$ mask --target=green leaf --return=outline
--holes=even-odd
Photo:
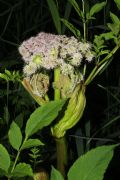
[[[84,0],[84,2],[85,14],[89,13],[90,7],[90,5],[89,0]]]
[[[67,0],[66,5],[64,17],[64,19],[68,20],[70,16],[72,8],[72,6]],[[66,27],[64,23],[62,26],[62,34],[65,34]]]
[[[14,120],[17,125],[21,128],[22,128],[23,124],[23,119],[24,115],[25,114],[22,113],[18,114],[15,118],[15,120]]]
[[[110,16],[114,24],[118,25],[119,24],[120,26],[120,21],[118,17],[116,15],[111,12],[110,11]]]
[[[6,175],[6,172],[4,170],[0,169],[0,177],[2,177]]]
[[[120,30],[120,28],[119,24],[117,25],[109,23],[107,23],[108,27],[113,33],[114,35],[118,35],[118,34]]]
[[[64,180],[64,179],[60,172],[57,170],[52,166],[51,175],[51,176],[50,180]]]
[[[10,71],[6,69],[5,68],[5,73],[10,79],[12,76],[12,75]]]
[[[85,180],[103,180],[103,178],[106,168],[107,170],[108,165],[111,160],[113,156],[113,150],[117,145],[111,145],[109,146],[104,146],[98,147],[94,149],[89,151],[84,155],[77,159],[70,169],[68,173],[68,180],[74,180],[76,176],[78,178],[76,179]]]
[[[24,163],[20,163],[18,164],[17,164],[12,174],[13,177],[22,177],[29,176],[33,176],[33,172],[31,166],[28,164]]]
[[[119,10],[120,10],[120,0],[114,0]]]
[[[0,169],[1,169],[6,172],[8,172],[8,170],[10,166],[10,157],[7,150],[6,149],[1,143],[0,146]]]
[[[102,10],[103,8],[106,4],[106,2],[101,2],[103,3],[97,3],[91,7],[90,12],[90,16],[92,16]]]
[[[0,78],[1,78],[7,81],[9,80],[8,76],[6,74],[0,73]]]
[[[61,20],[69,29],[76,37],[80,37],[80,31],[76,28],[70,23],[66,20],[65,19],[61,19]]]
[[[46,126],[47,126],[57,117],[58,113],[62,108],[63,104],[64,106],[65,100],[57,100],[55,101],[51,101],[36,109],[31,115],[27,122],[25,132],[26,136],[28,137],[35,133],[39,130]]]
[[[21,131],[18,125],[13,121],[11,125],[8,133],[9,141],[13,148],[17,150],[19,150],[20,146],[22,142],[22,136]]]
[[[29,140],[25,141],[26,142],[22,145],[21,150],[25,149],[29,149],[29,148],[38,146],[43,145],[45,145],[38,139],[27,139]]]
[[[108,50],[101,50],[101,53],[100,51],[99,56],[103,55],[107,54],[105,55],[109,54],[110,51]]]
[[[58,33],[61,34],[61,25],[59,13],[58,9],[54,1],[55,0],[47,0],[48,5],[53,19],[54,24]]]
[[[72,5],[79,16],[82,17],[81,11],[79,7],[79,6],[75,0],[69,0]]]
[[[101,38],[104,38],[106,40],[114,39],[115,37],[113,34],[113,32],[106,32],[108,33],[103,33],[101,34]]]
[[[102,47],[104,43],[104,41],[101,36],[99,36],[95,35],[94,39],[95,47],[97,44],[97,47]]]

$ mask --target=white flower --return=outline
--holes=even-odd
[[[86,60],[89,62],[91,62],[93,60],[94,56],[91,51],[87,51],[87,53],[85,55]]]
[[[91,49],[91,45],[92,44],[88,43],[79,42],[79,50],[82,51],[80,52],[84,54]]]
[[[30,76],[36,72],[38,67],[37,67],[35,63],[31,62],[30,63],[25,65],[23,69],[23,71],[25,75],[26,76]]]
[[[70,59],[70,64],[77,67],[78,66],[80,66],[81,62],[83,57],[82,54],[77,52],[78,53],[74,53],[71,60]]]
[[[60,67],[62,74],[67,75],[73,74],[74,72],[74,67],[71,65],[65,62],[61,59],[59,60],[60,62]]]

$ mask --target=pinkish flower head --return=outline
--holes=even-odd
[[[24,71],[27,75],[26,71],[31,69],[31,63],[32,63],[37,66],[33,68],[33,73],[37,70],[43,68],[47,70],[50,70],[55,68],[59,66],[61,70],[64,74],[68,74],[72,71],[74,71],[74,67],[75,68],[80,66],[83,59],[85,59],[90,62],[93,58],[93,54],[91,52],[91,44],[89,43],[84,43],[79,41],[74,37],[68,37],[64,35],[56,35],[48,33],[40,32],[37,36],[29,38],[29,39],[23,42],[19,48],[19,51],[22,56],[23,59],[27,65],[24,69]]]

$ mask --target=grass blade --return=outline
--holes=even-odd
[[[54,1],[55,0],[47,0],[48,5],[51,13],[54,24],[59,35],[60,33],[61,35],[61,25],[59,13],[58,9]]]

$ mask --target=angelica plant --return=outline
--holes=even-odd
[[[58,120],[56,122],[51,128],[51,132],[53,136],[57,139],[57,145],[59,141],[65,136],[67,130],[73,127],[81,118],[83,114],[86,104],[86,97],[85,95],[86,87],[105,66],[108,61],[111,57],[116,51],[119,47],[119,45],[116,46],[111,53],[107,54],[100,62],[99,59],[101,54],[96,55],[96,51],[93,51],[95,46],[91,44],[93,43],[81,41],[74,37],[68,37],[65,35],[56,35],[42,32],[35,36],[25,41],[20,45],[19,50],[20,54],[21,54],[25,64],[23,69],[24,77],[22,83],[32,96],[38,103],[38,104],[42,105],[46,103],[51,100],[51,96],[49,94],[51,87],[54,92],[54,100],[63,99],[69,99],[65,112],[63,112],[63,116]],[[87,66],[93,61],[95,65],[93,69],[86,78]],[[53,74],[54,78],[51,78],[51,74]],[[97,43],[97,39],[95,42]],[[68,162],[64,162],[65,164]],[[63,142],[64,145],[64,139]],[[58,147],[59,150],[59,144]]]
[[[68,20],[68,14],[66,19],[59,17],[58,6],[56,7],[54,0],[47,0],[55,25],[59,35],[42,32],[38,33],[37,35],[23,41],[18,50],[21,55],[24,62],[23,69],[23,74],[22,78],[17,72],[10,73],[7,69],[4,74],[0,72],[0,78],[6,80],[7,84],[7,90],[9,90],[9,81],[20,81],[26,89],[35,100],[41,107],[39,107],[33,112],[28,120],[27,120],[24,133],[16,122],[13,121],[8,132],[8,138],[11,149],[15,151],[15,156],[11,157],[9,149],[0,144],[0,177],[7,177],[9,180],[15,178],[23,178],[27,176],[37,179],[42,176],[40,172],[35,173],[36,167],[40,162],[39,158],[41,153],[37,147],[44,145],[40,140],[33,137],[32,136],[46,126],[50,126],[51,133],[56,143],[57,170],[52,167],[51,176],[51,180],[62,179],[68,177],[69,180],[73,180],[75,177],[82,180],[84,179],[89,180],[98,179],[103,180],[103,175],[109,163],[113,156],[113,150],[117,145],[99,147],[90,151],[78,159],[69,170],[67,175],[66,170],[68,168],[67,149],[65,136],[68,130],[75,126],[82,117],[86,106],[86,88],[94,79],[97,76],[103,71],[104,71],[110,62],[113,56],[120,47],[120,19],[114,13],[110,12],[111,23],[107,23],[107,32],[97,35],[92,35],[93,39],[89,38],[88,42],[89,32],[89,25],[94,18],[95,20],[95,15],[105,7],[106,2],[97,3],[92,6],[86,6],[89,1],[85,0],[80,1],[81,5],[80,7],[76,0],[69,0],[72,6],[75,10],[81,22],[82,32],[70,22]],[[29,164],[22,162],[20,156],[22,151],[31,148],[35,148],[31,150],[32,154],[28,154],[32,157],[33,170]],[[74,36],[62,35],[62,23],[72,32]],[[107,47],[107,46],[110,39],[115,45],[113,49]],[[120,5],[119,0],[114,0],[118,8],[120,9]],[[45,179],[48,179],[48,174],[42,172],[46,175]],[[8,95],[7,97],[7,105],[8,103]],[[38,171],[41,168],[37,167]]]
[[[20,54],[21,54],[25,64],[23,68],[24,78],[22,82],[24,86],[30,93],[35,100],[41,105],[46,103],[51,100],[51,96],[49,94],[51,87],[54,92],[54,100],[65,99],[69,99],[69,101],[65,111],[61,119],[57,120],[55,124],[51,128],[51,132],[57,143],[58,144],[57,149],[59,149],[59,139],[62,143],[62,137],[63,140],[67,130],[73,127],[81,118],[83,114],[85,108],[86,102],[85,91],[86,87],[84,85],[85,77],[84,66],[92,62],[95,56],[92,50],[93,46],[90,42],[84,42],[79,40],[73,36],[69,37],[65,35],[56,35],[42,32],[35,36],[25,41],[20,45],[19,50]],[[52,81],[51,77],[51,73],[54,77]],[[64,145],[64,139],[63,143]]]
[[[24,78],[23,83],[25,87],[27,83],[28,84],[33,95],[38,97],[40,104],[45,103],[51,99],[48,95],[51,86],[54,92],[54,99],[70,98],[64,117],[51,128],[53,136],[57,138],[60,138],[64,136],[67,130],[74,126],[78,121],[82,115],[85,107],[86,101],[84,93],[85,93],[84,78],[84,74],[83,69],[84,65],[91,62],[94,58],[94,54],[92,51],[92,44],[88,42],[83,42],[74,37],[68,37],[65,35],[55,35],[41,32],[36,36],[29,39],[23,42],[19,48],[19,51],[25,63],[23,70],[24,74]],[[54,77],[53,83],[51,82],[50,75],[53,71]]]
[[[98,3],[94,5],[90,8],[88,12],[85,11],[85,0],[82,1],[82,11],[79,6],[75,0],[70,0],[70,2],[76,11],[83,23],[83,38],[80,31],[76,27],[66,20],[62,18],[62,22],[72,31],[75,36],[58,35],[42,32],[33,37],[26,40],[19,46],[19,52],[21,55],[24,62],[23,72],[24,76],[22,83],[27,90],[36,101],[39,105],[43,105],[49,101],[53,100],[68,99],[64,113],[62,110],[62,116],[58,117],[55,123],[51,127],[51,132],[56,141],[57,153],[57,167],[65,177],[65,166],[67,166],[67,155],[65,141],[64,137],[68,129],[70,129],[77,124],[82,117],[86,104],[86,96],[85,94],[87,85],[89,85],[94,79],[99,74],[106,68],[110,61],[113,56],[120,47],[120,30],[118,27],[117,33],[114,28],[114,25],[118,24],[119,19],[111,12],[111,18],[114,24],[108,24],[108,27],[111,31],[98,36],[94,36],[94,40],[91,42],[87,42],[88,33],[88,29],[87,25],[91,19],[95,19],[95,14],[102,10],[106,3],[107,2]],[[113,39],[115,43],[115,46],[112,51],[106,48],[106,40],[111,40],[109,39]],[[89,67],[91,62],[93,65],[93,69],[90,71],[88,71],[88,65]],[[52,90],[54,93],[54,98],[49,94]],[[51,0],[51,4],[53,1]]]

